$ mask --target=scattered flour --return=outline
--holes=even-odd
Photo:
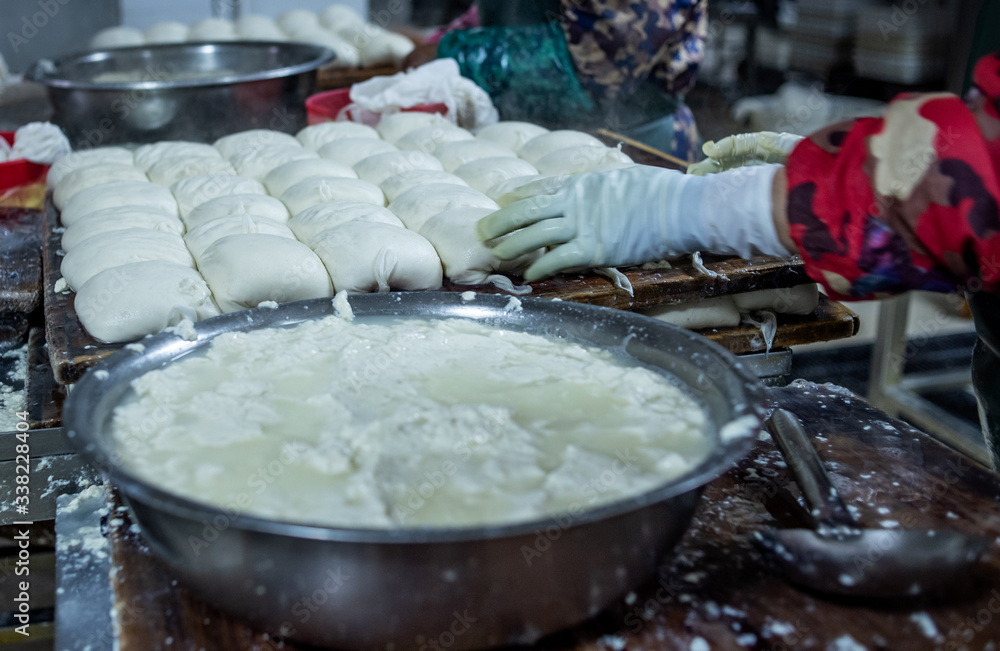
[[[795,629],[792,624],[785,622],[770,620],[764,625],[762,632],[764,636],[768,638],[776,636],[781,637],[794,633]]]
[[[845,634],[827,645],[827,651],[867,651],[867,647],[859,643],[848,634]]]
[[[26,392],[24,387],[27,377],[28,355],[28,344],[9,351],[0,356],[4,359],[14,359],[13,371],[5,377],[0,378],[0,432],[15,431],[17,426],[22,420],[17,414],[26,410]]]
[[[910,615],[910,620],[917,624],[920,628],[924,636],[931,639],[936,639],[940,636],[938,630],[932,618],[925,612],[921,611]]]
[[[613,651],[623,651],[626,647],[626,641],[623,637],[615,635],[604,635],[597,640],[598,643]]]
[[[707,641],[703,638],[699,637],[695,637],[691,642],[689,646],[690,651],[710,651],[711,649]]]

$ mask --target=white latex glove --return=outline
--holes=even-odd
[[[476,229],[487,246],[495,245],[491,240],[507,233],[512,234],[492,248],[497,258],[510,260],[542,247],[557,247],[543,255],[524,272],[525,280],[532,281],[569,269],[634,265],[699,251],[748,257],[754,253],[788,256],[775,231],[772,214],[772,179],[779,165],[757,166],[701,177],[656,167],[640,166],[569,176],[560,185],[547,178],[539,190],[552,192],[512,203],[479,221]],[[527,186],[515,192],[530,192]]]
[[[793,149],[804,138],[795,134],[768,132],[758,132],[756,133],[738,134],[724,138],[718,142],[709,141],[704,144],[702,149],[707,158],[688,167],[688,173],[695,175],[706,175],[752,164],[763,163],[784,163]]]

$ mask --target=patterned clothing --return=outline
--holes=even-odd
[[[692,87],[703,53],[707,19],[706,0],[558,0],[560,10],[547,25],[492,26],[454,30],[440,38],[438,56],[455,58],[464,74],[489,92],[503,119],[532,121],[553,127],[590,129],[607,126],[674,155],[693,162],[700,159],[700,140],[692,112],[682,103],[683,94]],[[475,25],[472,11],[454,24]]]
[[[846,299],[879,298],[913,289],[948,292],[960,288],[993,293],[1000,290],[1000,89],[1000,58],[993,54],[980,61],[975,70],[975,80],[980,96],[967,105],[951,94],[902,95],[890,103],[884,118],[864,118],[828,127],[801,141],[788,159],[788,213],[791,236],[798,246],[810,276],[838,297]]]
[[[578,74],[584,86],[598,97],[612,97],[619,94],[632,95],[646,79],[651,81],[661,90],[672,95],[682,95],[693,86],[696,72],[703,57],[707,25],[707,0],[561,0],[562,9],[561,24]]]
[[[965,289],[979,338],[974,350],[971,367],[984,435],[994,470],[1000,469],[1000,294],[1000,56],[993,54],[978,61],[973,74],[974,88],[967,105],[951,94],[904,95],[892,101],[883,119],[866,118],[828,127],[802,141],[793,151],[787,163],[789,232],[800,250],[808,274],[834,294],[845,299],[877,298],[914,289],[948,292]]]

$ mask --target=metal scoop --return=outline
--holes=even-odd
[[[778,409],[774,412],[767,425],[790,467],[800,487],[814,524],[814,529],[791,529],[756,532],[752,538],[774,570],[791,583],[823,593],[866,598],[884,598],[914,596],[945,591],[949,586],[971,580],[973,568],[991,543],[985,538],[946,531],[923,531],[900,529],[862,529],[851,515],[832,484],[819,458],[796,417],[788,411]]]

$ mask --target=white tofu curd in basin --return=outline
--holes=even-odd
[[[285,521],[358,528],[454,527],[525,522],[552,515],[577,512],[644,493],[688,473],[708,457],[714,439],[707,411],[673,378],[606,348],[498,327],[470,319],[354,318],[344,295],[337,296],[338,313],[290,326],[220,334],[198,351],[136,378],[113,414],[111,426],[115,447],[126,470],[148,483],[188,499],[217,506],[239,503],[246,514]],[[266,490],[248,492],[248,476],[275,465]],[[521,303],[513,297],[505,310],[519,311]],[[155,411],[157,428],[143,428]]]

